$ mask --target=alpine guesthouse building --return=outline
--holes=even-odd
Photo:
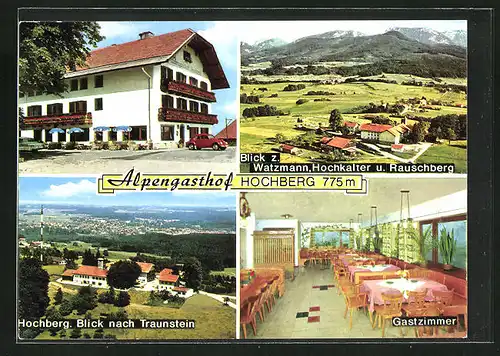
[[[67,73],[64,78],[68,85],[68,91],[61,97],[36,93],[20,93],[19,103],[24,115],[21,125],[21,137],[30,137],[43,142],[70,142],[119,141],[131,140],[140,143],[152,143],[154,148],[175,147],[180,141],[184,143],[198,133],[212,133],[212,126],[218,122],[217,115],[212,114],[211,105],[217,100],[212,90],[230,88],[214,48],[209,42],[191,29],[185,29],[157,36],[150,32],[141,33],[138,40],[110,46],[92,51],[87,58],[86,66]]]

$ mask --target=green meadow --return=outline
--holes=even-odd
[[[287,140],[305,133],[295,128],[300,118],[302,125],[314,127],[320,126],[327,127],[330,113],[333,109],[338,109],[342,114],[344,121],[354,121],[360,123],[371,122],[363,117],[367,114],[350,114],[355,108],[373,103],[378,105],[382,103],[394,104],[399,99],[419,98],[424,97],[428,100],[438,100],[455,104],[466,104],[466,94],[449,91],[441,94],[436,88],[421,86],[414,86],[376,82],[362,82],[331,84],[324,84],[311,82],[312,77],[317,80],[321,77],[311,76],[282,76],[278,79],[289,81],[279,83],[241,84],[241,93],[259,96],[259,103],[251,104],[240,104],[240,149],[241,153],[260,152],[273,152],[280,146],[274,139],[277,133],[281,133]],[[429,157],[439,157],[439,162],[455,162],[457,166],[465,168],[465,149],[461,155],[456,147],[440,148],[431,147],[430,151],[419,158],[418,162]],[[409,111],[407,113],[417,116],[432,117],[449,114],[467,114],[467,109],[454,106],[440,106],[434,105],[435,110],[430,109]],[[245,108],[263,105],[275,106],[278,110],[282,110],[287,115],[244,118],[242,114]],[[320,156],[319,152],[307,151],[302,156],[282,155],[282,163],[305,163]],[[356,162],[363,163],[394,163],[395,161],[389,158],[367,154],[356,157]],[[384,79],[395,80],[399,83],[411,80],[426,82],[431,79],[399,74],[385,74]],[[466,79],[442,78],[442,84],[466,84]],[[282,91],[290,83],[306,85],[304,89],[295,91]],[[305,95],[310,91],[325,91],[333,95]],[[275,80],[272,76],[251,76],[252,79],[260,80],[264,77]],[[295,103],[301,98],[308,101],[299,105]],[[379,116],[390,117],[386,113],[375,114]],[[327,99],[330,101],[314,101],[314,99]],[[400,121],[401,119],[392,116],[391,120]],[[408,119],[408,124],[413,125],[413,121]],[[307,77],[300,81],[298,77]],[[268,89],[266,91],[258,90],[262,88]],[[381,78],[376,75],[373,79]],[[329,74],[329,79],[334,78]],[[276,97],[270,97],[273,93]]]

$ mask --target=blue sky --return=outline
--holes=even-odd
[[[238,97],[237,93],[238,87],[237,75],[238,65],[238,50],[239,43],[237,38],[234,34],[228,35],[220,31],[220,26],[218,22],[190,22],[171,21],[167,22],[98,22],[101,26],[101,34],[107,38],[99,43],[98,47],[105,47],[113,44],[117,44],[137,40],[139,32],[150,31],[158,35],[183,29],[190,28],[197,32],[211,43],[215,47],[218,57],[221,62],[224,71],[229,82],[230,88],[215,91],[217,102],[212,105],[212,112],[218,115],[219,123],[215,125],[213,132],[217,133],[223,129],[225,125],[225,118],[233,120],[239,115],[237,101]]]
[[[228,192],[202,192],[198,191],[178,192],[118,192],[113,196],[96,194],[97,187],[95,177],[78,177],[74,178],[60,177],[19,177],[19,204],[62,204],[81,205],[120,206],[200,206],[235,208],[236,202],[236,193]]]

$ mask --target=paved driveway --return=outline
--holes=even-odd
[[[133,168],[142,173],[204,173],[210,171],[217,173],[227,173],[233,171],[237,168],[235,147],[230,147],[224,151],[205,150],[193,151],[186,149],[171,149],[144,151],[110,151],[106,150],[98,151],[88,150],[84,151],[68,150],[42,150],[37,153],[22,154],[23,162],[19,162],[19,174],[91,174],[114,173],[124,173]]]

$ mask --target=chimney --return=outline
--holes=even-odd
[[[98,258],[98,268],[103,269],[104,269],[104,262],[103,258]]]
[[[147,32],[143,32],[139,34],[139,36],[141,40],[144,39],[149,38],[154,36],[154,34],[150,31],[145,31]]]

